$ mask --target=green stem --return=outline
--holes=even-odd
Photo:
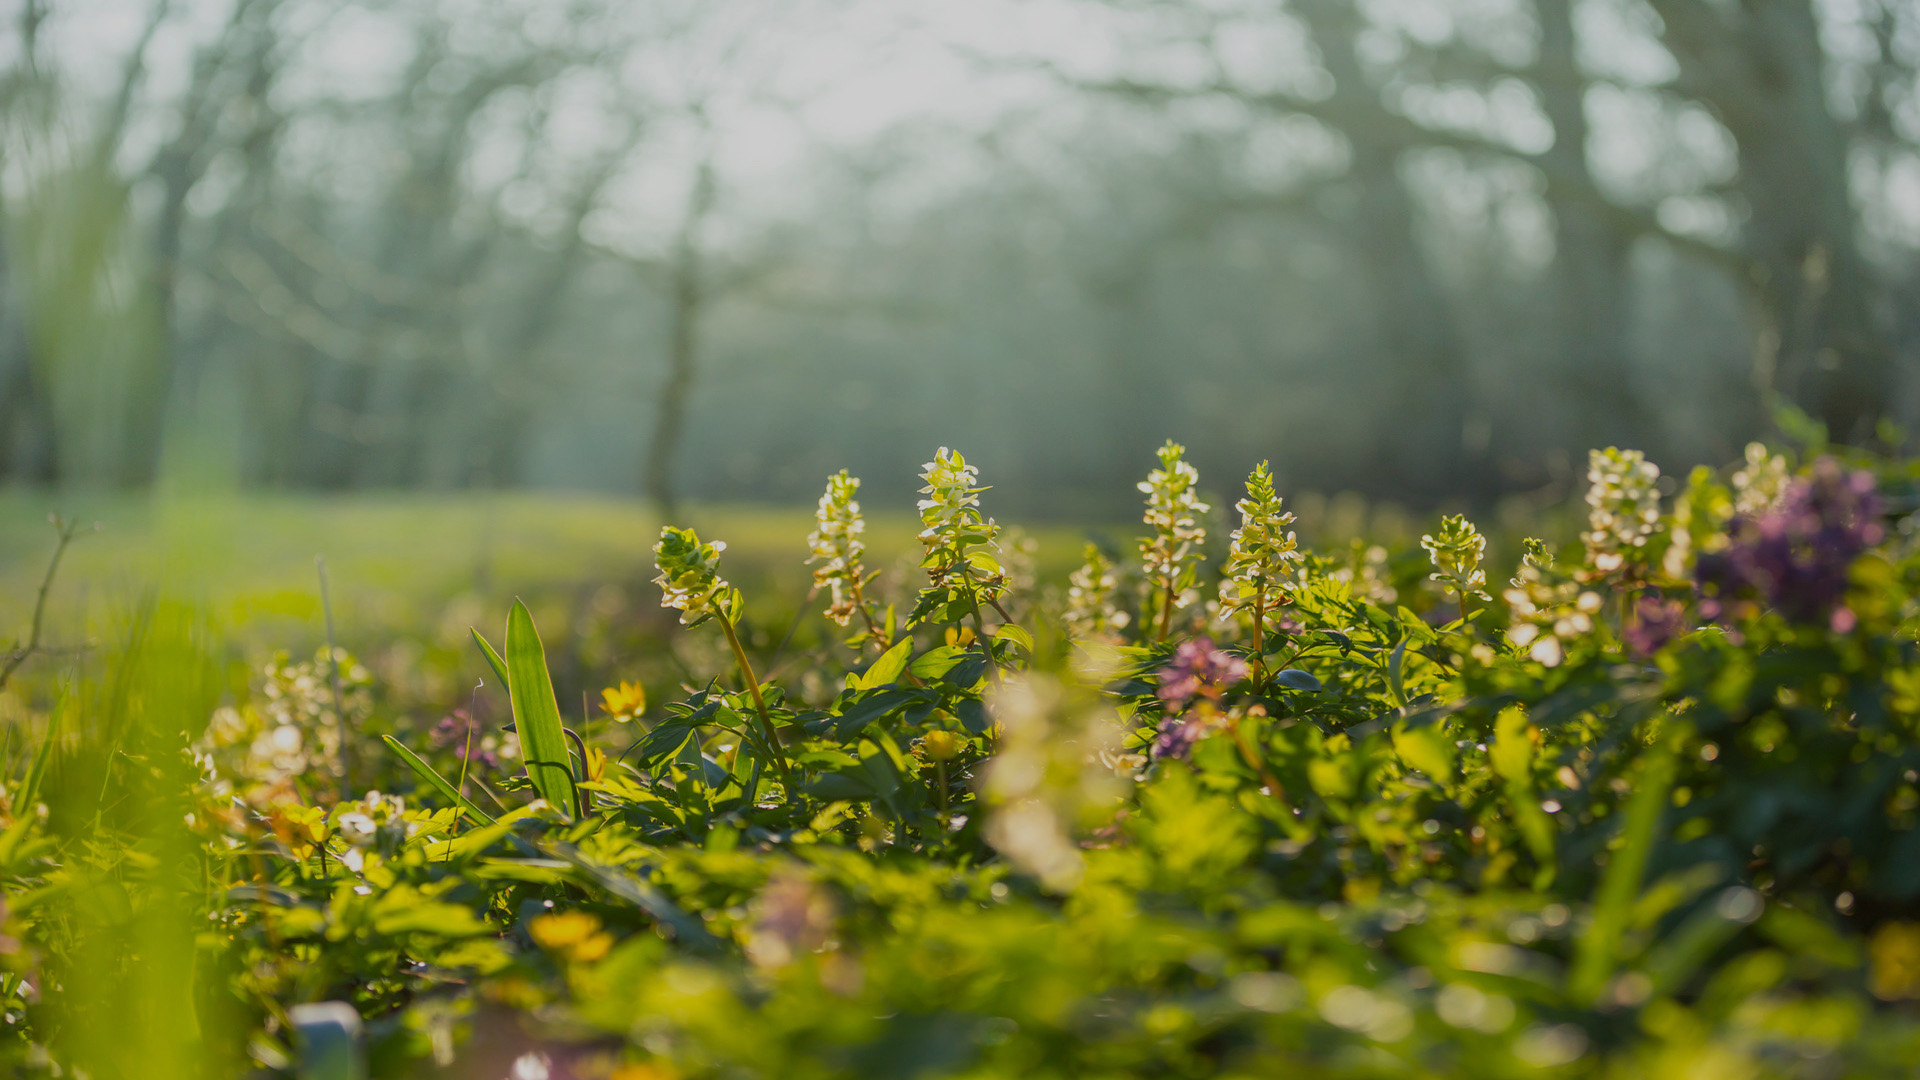
[[[576,815],[583,820],[587,815],[588,797],[579,785],[588,781],[590,770],[590,766],[585,743],[581,736],[570,728],[563,727],[563,732],[572,742],[579,758],[579,766],[573,787],[575,799]]]
[[[1256,591],[1253,610],[1253,636],[1254,644],[1253,657],[1255,678],[1261,685],[1265,685],[1267,676],[1264,661],[1264,578],[1255,577]]]
[[[1246,737],[1238,720],[1229,713],[1226,717],[1227,727],[1243,758],[1268,787],[1270,796],[1285,803],[1286,797],[1284,789],[1265,763],[1264,757],[1257,752]]]
[[[750,662],[739,640],[731,619],[724,614],[716,612],[716,619],[722,627],[754,701],[768,746],[781,772],[783,783],[791,790],[790,767],[780,746],[779,740]]]
[[[969,594],[972,601],[972,612],[977,636],[988,664],[989,671],[997,681],[998,675],[998,665],[991,646],[991,639],[986,630],[981,610],[973,591],[970,587]]]
[[[991,645],[991,639],[986,630],[979,600],[979,594],[963,549],[957,549],[958,559],[957,566],[965,585],[978,638],[986,659],[990,678],[997,684],[999,680],[998,666]]]
[[[867,626],[869,633],[869,638],[883,653],[892,643],[882,633],[872,613],[869,602],[862,596],[857,606]]]
[[[1165,590],[1165,597],[1157,637],[1157,641],[1165,641],[1170,632],[1176,593],[1176,583],[1174,578],[1170,576],[1166,581]]]

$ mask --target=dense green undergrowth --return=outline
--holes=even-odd
[[[130,612],[120,641],[86,654],[21,656],[0,843],[3,1060],[19,1076],[805,1077],[809,1076],[1856,1077],[1909,1075],[1920,1066],[1920,609],[1914,465],[1815,444],[1671,481],[1630,451],[1593,454],[1583,536],[1559,550],[1533,540],[1516,566],[1491,567],[1473,524],[1448,517],[1412,550],[1304,545],[1262,465],[1221,536],[1176,445],[1145,481],[1147,536],[1126,549],[1090,548],[1070,581],[1048,585],[982,509],[977,471],[944,449],[925,470],[920,588],[888,597],[867,569],[856,479],[831,479],[808,544],[826,633],[767,633],[714,538],[668,527],[655,546],[660,594],[711,663],[676,680],[614,681],[585,718],[561,701],[533,613],[518,602],[475,632],[466,702],[431,724],[393,715],[370,673],[342,651],[236,666],[195,610],[153,598]]]

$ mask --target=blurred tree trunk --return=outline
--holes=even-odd
[[[57,439],[51,402],[36,374],[27,305],[17,293],[19,287],[8,263],[9,251],[5,215],[0,213],[0,478],[49,485],[59,480]]]
[[[1666,24],[1665,42],[1682,65],[1677,89],[1706,103],[1736,139],[1740,167],[1735,190],[1748,209],[1741,245],[1754,264],[1763,330],[1757,352],[1757,380],[1798,402],[1840,441],[1868,438],[1892,399],[1894,364],[1878,311],[1879,285],[1861,250],[1850,173],[1851,134],[1830,108],[1818,14],[1812,0],[1751,0],[1735,9],[1707,0],[1657,0],[1655,6]]]
[[[668,368],[655,403],[655,418],[644,475],[645,494],[663,517],[673,517],[678,507],[673,471],[674,459],[685,430],[686,414],[694,380],[699,346],[699,322],[707,300],[702,263],[702,235],[704,224],[714,205],[716,179],[711,151],[699,163],[688,198],[670,269]]]
[[[510,56],[462,83],[431,123],[439,127],[417,139],[421,148],[392,192],[385,210],[388,222],[375,265],[380,274],[412,284],[411,298],[397,304],[369,295],[362,309],[361,342],[348,363],[335,366],[331,411],[349,421],[347,437],[335,441],[347,458],[344,467],[355,484],[382,486],[420,483],[432,438],[462,437],[460,426],[439,423],[461,384],[477,377],[464,344],[463,321],[492,316],[464,306],[484,264],[498,248],[499,232],[494,230],[462,246],[457,219],[465,203],[463,171],[472,149],[474,127],[483,110],[503,92],[534,80],[545,63],[535,55]],[[431,29],[409,87],[395,101],[411,100],[432,83],[445,58],[446,27]]]
[[[278,70],[274,58],[275,39],[269,21],[280,0],[238,0],[221,34],[197,53],[188,85],[177,107],[179,128],[156,152],[146,171],[160,189],[151,235],[147,289],[152,306],[158,369],[157,388],[129,448],[130,468],[143,471],[139,479],[146,483],[159,462],[164,421],[183,390],[190,398],[206,342],[186,343],[178,309],[178,288],[186,252],[189,218],[186,202],[213,159],[221,116],[237,113],[247,118],[238,145],[245,172],[239,192],[218,215],[213,235],[216,249],[257,205],[257,193],[270,169],[270,152],[278,121],[266,100]],[[245,61],[242,89],[235,99],[219,95],[219,80],[237,58]]]
[[[1628,259],[1634,235],[1609,219],[1591,195],[1593,189],[1587,151],[1590,130],[1585,110],[1587,82],[1578,66],[1572,0],[1536,0],[1540,37],[1536,86],[1555,137],[1541,162],[1556,226],[1553,286],[1558,306],[1561,369],[1568,373],[1566,397],[1577,408],[1565,440],[1573,452],[1610,445],[1641,446],[1649,436],[1642,406],[1633,384],[1628,344]]]
[[[1858,245],[1858,217],[1851,193],[1848,134],[1829,109],[1816,17],[1809,0],[1776,0],[1751,6],[1752,58],[1764,107],[1739,109],[1735,137],[1739,144],[1743,186],[1752,209],[1747,248],[1765,270],[1759,288],[1776,328],[1783,386],[1840,440],[1864,440],[1884,413],[1892,393],[1890,355],[1875,310],[1877,283]]]
[[[505,336],[506,345],[500,358],[509,369],[530,381],[538,378],[538,352],[560,323],[568,293],[579,273],[586,267],[589,247],[585,233],[586,220],[600,205],[606,187],[615,178],[640,139],[643,126],[635,119],[626,137],[600,156],[571,194],[560,233],[561,245],[522,293]],[[536,403],[514,388],[496,386],[492,397],[494,422],[478,455],[485,476],[497,485],[512,478],[529,453]]]
[[[60,479],[56,423],[51,400],[37,369],[31,320],[32,303],[24,268],[17,261],[14,211],[0,190],[0,478],[48,485]],[[14,68],[0,77],[0,123],[23,125],[43,123],[49,87],[39,68],[39,31],[48,13],[44,0],[25,0],[17,16],[18,59]]]
[[[1451,306],[1429,263],[1417,227],[1416,212],[1400,172],[1404,122],[1389,113],[1363,69],[1357,51],[1365,17],[1343,1],[1311,0],[1300,7],[1318,47],[1321,62],[1333,80],[1332,107],[1355,121],[1340,128],[1353,150],[1350,180],[1359,190],[1352,223],[1380,313],[1380,331],[1389,354],[1383,430],[1389,434],[1376,449],[1376,465],[1408,495],[1463,492],[1469,475],[1465,434],[1473,393],[1471,373]]]
[[[1089,294],[1102,308],[1100,324],[1105,377],[1102,384],[1103,412],[1110,433],[1106,459],[1112,469],[1110,480],[1126,491],[1153,466],[1154,452],[1164,438],[1169,437],[1166,392],[1173,382],[1170,373],[1154,363],[1150,351],[1150,321],[1145,310],[1150,301],[1151,250],[1113,271],[1090,280]]]
[[[129,400],[118,468],[120,482],[142,487],[153,479],[166,410],[167,367],[172,357],[161,326],[153,326],[143,342],[146,364],[134,364],[129,374],[137,385]],[[103,176],[118,176],[115,160],[122,149],[135,98],[145,79],[148,47],[171,12],[169,0],[158,0],[150,9],[142,33],[131,50],[117,90],[95,137],[92,167]],[[132,213],[123,196],[118,212]]]

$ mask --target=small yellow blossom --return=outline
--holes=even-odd
[[[605,956],[613,943],[612,936],[602,931],[600,919],[590,913],[578,911],[566,911],[539,916],[528,925],[529,934],[537,944],[574,962],[590,962]]]
[[[937,729],[928,732],[921,738],[921,748],[927,758],[936,761],[950,761],[960,753],[963,745],[962,739],[953,732]]]
[[[313,853],[314,848],[322,842],[326,834],[326,811],[318,807],[293,805],[276,808],[269,818],[269,827],[278,838],[289,847],[297,858],[305,859]]]
[[[1890,922],[1881,927],[1873,938],[1870,948],[1869,986],[1875,996],[1887,1001],[1920,998],[1920,924],[1904,922]]]
[[[603,710],[622,722],[636,717],[645,712],[647,700],[644,688],[640,683],[623,681],[616,687],[609,687],[602,690]]]

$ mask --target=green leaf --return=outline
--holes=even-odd
[[[979,698],[961,698],[953,703],[951,710],[960,721],[964,730],[973,735],[984,735],[990,727],[983,703]]]
[[[492,824],[494,819],[459,793],[456,787],[438,774],[429,763],[419,757],[392,736],[384,734],[380,737],[419,778],[460,809],[469,817],[482,824]]]
[[[1518,706],[1510,706],[1497,716],[1495,726],[1495,738],[1488,751],[1490,761],[1496,773],[1509,782],[1531,785],[1531,762],[1534,751],[1526,710]]]
[[[1323,688],[1320,680],[1309,672],[1295,668],[1286,668],[1275,675],[1274,681],[1280,685],[1291,689],[1305,691],[1318,691]]]
[[[1676,993],[1709,962],[1715,953],[1745,927],[1761,916],[1766,906],[1758,892],[1736,884],[1724,890],[1713,902],[1701,905],[1680,927],[1650,951],[1644,969],[1652,984],[1653,993],[1663,997]]]
[[[1533,740],[1532,726],[1524,709],[1516,705],[1503,710],[1496,718],[1494,740],[1487,750],[1493,770],[1503,779],[1510,813],[1529,849],[1542,867],[1542,873],[1550,873],[1554,866],[1555,826],[1539,804],[1532,778],[1532,766],[1536,750]]]
[[[962,660],[968,651],[967,647],[958,645],[940,645],[915,658],[908,669],[913,676],[925,680],[935,680],[943,676]]]
[[[492,670],[502,687],[507,687],[509,682],[506,665],[499,655],[477,630],[470,627],[470,632],[474,640],[488,661]]]
[[[1031,635],[1020,626],[1009,623],[996,628],[993,632],[995,641],[1008,641],[1014,643],[1024,650],[1031,656],[1035,651],[1035,646]]]
[[[864,690],[896,682],[907,669],[913,643],[911,637],[905,637],[875,660],[864,673],[849,676],[848,685],[851,689]]]
[[[1418,770],[1443,785],[1451,782],[1453,771],[1453,747],[1435,727],[1430,725],[1416,728],[1403,727],[1393,733],[1393,741],[1395,749],[1404,763]]]
[[[1406,705],[1404,686],[1404,659],[1409,639],[1403,636],[1390,653],[1387,665],[1387,677],[1393,700],[1396,705],[1402,707]]]
[[[516,600],[510,613],[506,636],[506,663],[510,701],[529,777],[538,793],[563,814],[570,814],[574,806],[574,783],[567,742],[538,632],[524,603]]]
[[[1351,800],[1358,792],[1360,776],[1360,763],[1354,753],[1337,753],[1311,760],[1307,764],[1309,784],[1315,792],[1330,800],[1343,801]]]
[[[879,691],[854,704],[850,704],[843,713],[832,720],[832,731],[837,739],[848,740],[876,721],[906,707],[909,703],[923,698],[926,692],[903,688]]]
[[[640,741],[637,748],[639,759],[650,767],[662,759],[678,753],[694,732],[696,726],[690,719],[675,717],[661,722],[648,732]]]
[[[375,906],[373,913],[373,930],[384,935],[425,934],[449,938],[466,937],[495,933],[496,929],[464,905],[423,899],[404,886],[386,894]]]
[[[17,811],[25,811],[22,817],[31,817],[34,804],[58,734],[63,708],[57,707],[49,712],[46,731],[20,787],[14,794],[13,803]]]
[[[805,782],[804,789],[809,796],[821,802],[859,801],[874,798],[874,793],[867,778],[855,767],[839,771],[815,774]]]
[[[1620,957],[1620,943],[1653,848],[1677,770],[1674,752],[1665,744],[1650,751],[1643,761],[1624,813],[1619,845],[1611,851],[1594,905],[1589,929],[1577,942],[1568,988],[1574,1000],[1585,1003],[1598,1002]]]
[[[635,906],[671,931],[680,944],[703,953],[718,951],[719,943],[698,919],[689,915],[657,888],[622,869],[606,866],[588,858],[571,844],[557,840],[548,847],[550,853],[571,864],[594,884],[608,893]]]

